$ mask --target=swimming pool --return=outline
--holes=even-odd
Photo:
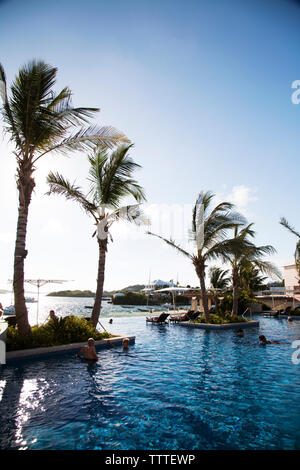
[[[112,333],[136,334],[136,343],[127,353],[118,348],[99,352],[102,359],[95,365],[86,364],[69,353],[58,357],[18,362],[0,369],[0,449],[112,449],[116,450],[137,449],[300,449],[300,365],[293,364],[291,342],[300,338],[300,322],[289,323],[284,320],[262,318],[260,328],[245,330],[245,338],[238,338],[232,331],[210,332],[184,328],[174,325],[166,326],[146,325],[143,317],[114,319],[113,326],[102,320]],[[285,344],[261,346],[257,343],[257,334],[264,334],[271,339],[281,339]]]

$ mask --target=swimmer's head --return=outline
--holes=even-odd
[[[93,338],[89,338],[88,341],[88,346],[94,346],[95,342]]]
[[[259,338],[260,341],[266,341],[266,337],[264,335],[260,335]]]
[[[127,337],[123,339],[122,344],[123,348],[128,348],[129,342],[130,342],[129,337],[128,339]]]

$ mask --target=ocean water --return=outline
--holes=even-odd
[[[93,306],[94,300],[93,298],[79,298],[57,297],[49,297],[42,294],[40,297],[39,305],[36,303],[27,303],[27,305],[30,325],[41,324],[48,318],[50,309],[55,310],[56,314],[63,317],[67,315],[88,316],[91,314],[91,309],[85,307],[88,306]],[[107,318],[113,316],[118,317],[129,316],[127,317],[138,316],[145,316],[145,312],[142,312],[138,309],[146,309],[163,310],[159,307],[135,306],[127,307],[129,306],[114,305],[110,304],[106,301],[102,301],[101,317]],[[5,309],[14,302],[11,294],[0,294],[0,301]],[[37,296],[33,294],[26,294],[26,297],[32,297],[37,298]]]
[[[136,334],[136,343],[125,353],[119,346],[99,352],[100,358],[96,364],[87,364],[71,353],[41,359],[20,361],[0,368],[0,449],[154,449],[300,449],[300,365],[292,364],[292,342],[300,337],[300,321],[289,323],[285,320],[260,318],[260,328],[245,330],[245,338],[238,338],[233,331],[211,331],[183,328],[178,325],[162,326],[146,324],[144,317],[127,312],[127,316],[113,315],[113,325],[108,324],[108,317],[101,318],[104,325],[111,333]],[[280,340],[282,344],[258,345],[258,334],[265,334],[269,339]]]

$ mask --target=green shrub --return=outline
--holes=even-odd
[[[247,308],[253,303],[256,303],[256,300],[249,295],[249,293],[245,290],[240,290],[239,292],[238,305],[238,312],[240,315],[244,313]],[[225,293],[221,302],[220,301],[219,309],[220,309],[223,314],[227,311],[232,311],[233,301],[232,291],[230,291]]]
[[[8,327],[6,343],[8,351],[60,345],[86,341],[88,338],[92,337],[96,340],[100,340],[112,336],[106,332],[102,333],[98,332],[86,319],[74,316],[69,316],[55,320],[49,320],[45,325],[32,327],[32,335],[29,337],[23,337],[15,327]]]
[[[210,314],[210,323],[213,324],[219,324],[238,323],[242,323],[248,321],[243,318],[244,317],[238,316],[231,316],[231,314],[227,313],[223,314]],[[196,320],[196,322],[201,323],[206,323],[205,318],[201,318],[200,320]]]
[[[289,312],[292,316],[300,316],[300,308],[297,307],[296,309]]]

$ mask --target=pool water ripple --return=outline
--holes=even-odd
[[[116,318],[111,326],[104,320],[105,326],[115,333],[136,334],[136,344],[125,353],[118,347],[100,352],[100,360],[95,366],[79,360],[73,353],[37,360],[26,360],[0,369],[1,400],[0,405],[0,448],[62,449],[300,449],[300,366],[292,364],[292,340],[300,338],[300,322],[289,324],[285,321],[273,319],[261,319],[260,329],[246,330],[244,338],[238,338],[232,331],[214,332],[186,329],[176,325],[166,326],[146,325],[144,317]],[[257,340],[258,334],[265,334],[268,338],[280,340],[285,344],[260,346]]]

